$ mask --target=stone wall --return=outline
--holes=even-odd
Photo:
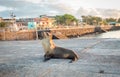
[[[50,29],[50,32],[53,34],[54,38],[61,39],[75,37],[83,35],[88,34],[99,32],[99,33],[104,32],[111,30],[115,30],[119,29],[120,31],[120,26],[109,26],[97,27],[91,26],[93,27],[82,27],[68,28],[54,29]],[[36,32],[33,30],[29,30],[27,31],[22,31],[14,32],[0,31],[0,40],[35,40],[36,38]],[[39,36],[39,31],[38,34]]]
[[[87,34],[89,34],[99,32],[100,33],[105,32],[109,30],[111,30],[112,27],[110,26],[105,26],[103,27],[86,27],[82,28],[78,27],[78,28],[64,29],[55,29],[50,31],[54,34],[52,35],[54,35],[59,38],[62,34],[63,35],[67,36],[65,37],[60,37],[63,38],[69,37],[68,38],[81,36]],[[61,34],[61,35],[60,35],[60,34]]]
[[[36,37],[35,31],[23,31],[13,32],[4,31],[0,32],[0,40],[34,40]]]

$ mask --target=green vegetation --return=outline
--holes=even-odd
[[[68,14],[63,14],[65,15],[58,15],[54,18],[56,19],[56,24],[59,25],[65,25],[69,26],[74,22],[76,22],[77,24],[78,20],[72,15]]]
[[[8,23],[2,22],[0,23],[0,27],[6,27],[6,24]]]
[[[106,18],[106,22],[117,22],[117,19],[111,18]]]
[[[120,17],[117,22],[120,23]]]
[[[4,28],[13,23],[9,22],[0,22],[0,27]]]
[[[96,25],[94,26],[101,25],[106,25],[112,22],[119,23],[120,23],[120,17],[119,19],[111,18],[104,18],[104,19],[100,17],[95,16],[91,16],[89,15],[87,16],[81,16],[82,18],[82,22],[87,24],[90,25]],[[59,15],[55,16],[55,18],[56,22],[54,22],[58,25],[65,25],[70,26],[75,22],[77,24],[78,24],[78,20],[72,15],[68,14],[63,14],[65,15]]]
[[[84,23],[91,25],[98,25],[98,24],[102,23],[102,18],[93,16],[81,16]]]
[[[80,16],[82,17],[82,21],[87,24],[92,25],[106,25],[112,22],[116,23],[120,23],[120,17],[118,20],[114,18],[104,18],[104,19],[100,17],[92,16],[88,15],[90,16]]]

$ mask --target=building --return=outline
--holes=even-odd
[[[43,15],[41,17],[33,18],[21,18],[16,20],[16,22],[19,26],[24,25],[24,26],[28,26],[28,22],[35,22],[38,29],[43,29],[52,27],[54,24],[53,24],[55,20],[53,16],[49,16]]]
[[[16,19],[14,18],[5,18],[5,19],[1,17],[0,18],[0,23],[3,22],[5,23],[5,25],[4,29],[7,31],[18,31],[19,29],[16,23]]]
[[[50,16],[42,15],[40,18],[39,27],[44,28],[50,28],[54,26],[55,19],[54,16]]]
[[[2,17],[0,17],[0,24],[3,20]]]
[[[17,19],[16,22],[17,23],[21,25],[23,25],[27,26],[28,24],[28,22],[34,22],[34,18],[19,18],[21,19]]]
[[[15,23],[17,21],[15,19],[11,19],[7,18],[9,19],[3,19],[3,22],[10,23]]]

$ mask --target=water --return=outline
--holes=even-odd
[[[118,31],[111,31],[97,35],[98,38],[120,38],[120,30]]]
[[[120,38],[120,30],[116,31],[111,31],[99,34],[85,35],[87,36],[79,37],[82,38]]]

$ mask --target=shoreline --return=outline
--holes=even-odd
[[[54,38],[52,39],[64,39],[75,38],[89,35],[93,35],[103,33],[109,31],[113,31],[120,30],[120,26],[107,26],[103,27],[92,27],[78,28],[72,28],[66,29],[68,28],[64,29],[51,29],[47,30],[49,31],[53,34]],[[25,30],[27,31],[22,31],[10,32],[6,31],[0,32],[0,40],[2,41],[6,41],[6,40],[10,41],[15,40],[36,40],[38,35],[38,39],[42,38],[41,37],[41,32],[46,31],[44,30],[40,30],[36,32],[35,30]],[[36,34],[37,33],[39,34]]]

